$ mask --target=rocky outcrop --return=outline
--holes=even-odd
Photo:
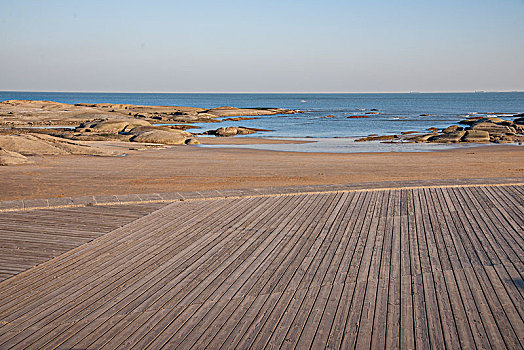
[[[459,131],[463,130],[463,128],[458,126],[459,125],[452,125],[442,130],[443,133],[448,133],[452,132]]]
[[[462,138],[465,134],[467,132],[463,131],[454,131],[452,132],[439,134],[428,139],[429,142],[438,143],[455,143],[460,142]]]
[[[362,138],[356,139],[355,142],[374,141],[390,141],[394,140],[399,139],[399,135],[383,135],[379,136],[370,136]]]
[[[467,130],[461,141],[463,142],[480,143],[486,143],[490,142],[490,136],[489,132],[481,130]]]
[[[410,136],[405,138],[407,142],[421,143],[428,142],[429,139],[437,135],[436,133],[429,133],[425,134],[422,134]]]
[[[16,152],[10,151],[0,148],[0,166],[16,165],[29,163],[30,162],[27,157],[24,156]]]
[[[90,131],[101,132],[114,133],[125,132],[134,128],[141,126],[147,126],[151,127],[152,124],[144,120],[130,119],[125,120],[110,120],[92,123],[83,123],[74,131],[81,132],[92,132]]]
[[[439,131],[437,128],[427,128],[432,133],[426,133],[413,135],[409,135],[404,131],[401,136],[384,135],[382,136],[369,136],[355,141],[385,141],[389,140],[395,142],[413,142],[418,143],[422,142],[439,143],[486,143],[490,142],[499,143],[503,143],[524,142],[524,117],[519,116],[512,121],[496,117],[470,117],[465,120],[459,121],[459,124],[466,125],[464,128],[457,125],[452,125]]]
[[[209,109],[195,107],[173,106],[146,106],[126,104],[96,103],[79,103],[74,105],[49,101],[37,101],[11,100],[0,102],[0,125],[16,126],[53,125],[78,125],[82,123],[129,119],[143,120],[151,122],[163,122],[167,123],[176,122],[186,123],[199,122],[217,122],[217,118],[228,117],[238,117],[245,116],[249,117],[263,115],[288,114],[298,113],[301,111],[276,108],[247,108],[221,107]]]
[[[199,140],[196,138],[189,138],[188,140],[187,138],[185,144],[190,145],[196,145],[200,144]]]
[[[503,134],[510,133],[514,134],[516,130],[515,129],[511,127],[506,125],[498,124],[491,122],[485,122],[479,121],[479,122],[472,124],[471,129],[473,130],[486,131],[491,134]]]
[[[279,108],[238,108],[227,106],[223,107],[219,107],[210,109],[205,112],[213,115],[217,117],[223,117],[246,116],[259,116],[266,115],[285,114],[289,114],[298,113],[301,111],[295,110],[290,110]]]
[[[130,131],[131,136],[130,141],[134,142],[162,144],[169,145],[182,145],[186,143],[186,141],[192,134],[189,133],[182,130],[171,129],[149,128],[136,128]]]
[[[20,135],[0,135],[0,147],[5,150],[18,153],[25,156],[32,155],[66,155],[70,154],[83,155],[88,155],[109,156],[116,155],[115,153],[101,148],[77,143],[48,135],[40,134],[24,134]]]
[[[223,137],[227,137],[239,135],[243,135],[252,134],[256,132],[257,130],[249,128],[241,127],[222,127],[215,130],[210,130],[204,133],[208,135],[213,135]]]

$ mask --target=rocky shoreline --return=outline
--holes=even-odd
[[[355,140],[357,142],[371,141],[394,142],[431,143],[518,143],[520,144],[524,142],[524,114],[517,114],[512,116],[513,120],[508,120],[496,117],[470,117],[457,123],[461,125],[452,125],[441,130],[434,128],[429,128],[427,133],[420,133],[413,131],[409,131],[403,132],[399,135],[371,135]]]
[[[256,132],[270,130],[242,127],[222,127],[199,133],[192,133],[188,131],[195,127],[192,123],[211,123],[255,119],[259,116],[276,115],[283,116],[303,111],[278,108],[248,108],[220,107],[208,109],[193,107],[161,106],[146,106],[102,103],[98,104],[79,103],[74,105],[49,101],[8,100],[0,103],[0,165],[13,165],[31,162],[26,156],[77,154],[103,156],[122,155],[124,151],[100,147],[103,142],[113,141],[142,144],[139,148],[156,147],[164,145],[190,145],[199,144],[198,135],[211,135],[223,137],[252,134]],[[389,143],[524,143],[524,114],[516,114],[503,119],[494,116],[480,117],[470,117],[444,129],[430,128],[425,132],[406,131],[396,135],[371,135],[356,140],[357,142],[374,141]],[[380,112],[373,110],[363,115],[351,116],[346,118],[367,118]],[[320,118],[334,118],[333,114]],[[128,149],[138,149],[130,144]]]
[[[144,106],[125,104],[111,104],[105,103],[95,104],[79,103],[74,105],[49,101],[8,100],[0,103],[0,165],[13,165],[31,162],[26,156],[35,155],[52,155],[77,154],[107,156],[123,154],[106,150],[86,141],[120,141],[147,144],[175,145],[198,144],[197,134],[185,131],[194,127],[190,123],[214,123],[224,121],[237,121],[253,119],[262,115],[293,114],[302,111],[277,108],[248,108],[220,107],[209,109],[193,107],[163,106]],[[227,127],[205,132],[206,135],[229,136],[250,134],[262,130],[242,127]]]

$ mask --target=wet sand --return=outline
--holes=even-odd
[[[126,157],[66,156],[39,156],[31,157],[35,163],[17,166],[0,167],[0,200],[9,200],[33,198],[51,198],[64,196],[105,195],[143,193],[232,189],[330,184],[345,184],[369,182],[429,180],[511,177],[524,179],[524,151],[522,147],[512,146],[492,146],[423,153],[357,153],[349,154],[282,152],[253,150],[247,149],[205,148],[186,146],[175,146],[167,148],[137,151],[130,151]]]

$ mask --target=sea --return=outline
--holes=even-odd
[[[404,143],[354,142],[355,139],[372,134],[387,135],[410,131],[423,132],[432,127],[444,128],[470,116],[497,116],[510,119],[512,115],[524,112],[524,92],[427,93],[89,93],[67,92],[28,92],[0,91],[0,101],[16,99],[53,101],[67,103],[117,103],[143,105],[164,105],[212,108],[222,106],[280,108],[300,110],[305,113],[286,115],[261,116],[254,120],[228,121],[217,123],[196,123],[197,129],[190,129],[193,133],[225,126],[241,126],[269,130],[245,137],[261,137],[310,141],[302,144],[239,145],[227,147],[253,148],[283,151],[330,152],[384,152],[427,151],[470,146],[465,145],[411,144]],[[352,116],[365,116],[368,118],[348,118]],[[206,147],[225,147],[223,146],[202,146]],[[323,118],[329,115],[335,117]]]

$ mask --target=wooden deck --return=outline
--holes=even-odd
[[[164,205],[158,204],[141,204],[130,206],[123,205],[74,208],[61,208],[30,211],[8,212],[0,213],[0,281],[13,276],[29,268],[44,262],[65,252],[92,240],[125,224],[150,213]]]
[[[176,202],[0,283],[0,348],[126,349],[133,348],[203,349],[262,348],[439,348],[524,348],[524,186],[444,187],[282,195]],[[78,229],[69,225],[71,235]]]

